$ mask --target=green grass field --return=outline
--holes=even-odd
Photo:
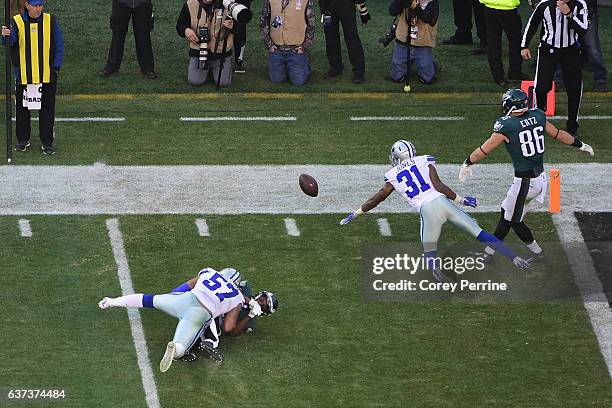
[[[260,319],[256,333],[222,341],[227,360],[219,366],[206,359],[190,364],[176,362],[166,376],[155,369],[174,326],[174,320],[157,311],[143,310],[141,314],[162,406],[186,406],[213,401],[223,406],[296,406],[413,406],[602,407],[612,402],[609,379],[581,303],[480,305],[449,303],[364,303],[359,292],[359,252],[363,242],[418,241],[418,217],[392,214],[387,217],[397,233],[391,238],[379,237],[374,219],[365,219],[342,231],[336,224],[338,215],[295,217],[303,235],[287,237],[281,216],[208,216],[211,238],[198,237],[192,216],[120,217],[120,221],[135,289],[145,293],[166,292],[205,266],[236,266],[258,289],[272,289],[279,295],[280,309],[272,318]],[[113,257],[102,217],[30,217],[34,238],[20,238],[14,217],[1,217],[0,226],[5,232],[0,254],[7,271],[1,303],[5,350],[0,383],[9,386],[38,386],[66,388],[69,398],[60,406],[145,406],[126,314],[123,309],[98,310],[96,303],[103,296],[120,294]],[[532,221],[543,240],[557,240],[548,215],[534,215]],[[485,228],[493,228],[497,215],[484,215],[477,217]],[[463,236],[452,228],[445,229],[445,240],[459,240]]]
[[[236,267],[258,290],[269,289],[279,296],[280,308],[274,316],[258,320],[256,333],[221,340],[225,361],[219,365],[203,358],[192,364],[177,361],[165,375],[157,367],[176,322],[159,311],[141,310],[146,343],[162,407],[218,406],[223,407],[429,407],[596,408],[612,405],[611,379],[581,298],[557,302],[472,304],[462,301],[432,303],[364,301],[361,291],[361,258],[363,245],[373,243],[419,242],[419,217],[415,214],[386,214],[365,216],[346,227],[337,226],[344,214],[279,215],[216,215],[0,215],[0,330],[2,341],[0,391],[16,388],[66,389],[67,399],[59,402],[9,401],[0,394],[0,406],[147,407],[128,316],[124,309],[99,310],[96,303],[104,296],[120,296],[121,290],[105,220],[118,217],[135,292],[166,293],[205,267]],[[236,75],[232,87],[218,92],[211,85],[193,89],[186,81],[187,50],[174,28],[182,1],[155,1],[156,24],[153,39],[159,80],[148,81],[139,74],[130,30],[120,75],[104,80],[95,75],[103,67],[110,42],[110,1],[49,1],[48,9],[59,16],[66,42],[65,64],[61,72],[57,104],[57,118],[91,117],[124,118],[124,122],[98,123],[56,122],[55,157],[40,154],[37,122],[33,122],[32,149],[14,153],[13,168],[1,167],[18,173],[22,165],[78,166],[99,163],[118,166],[183,165],[353,165],[387,163],[391,143],[403,138],[413,141],[419,154],[434,154],[440,164],[458,164],[488,136],[499,113],[502,88],[492,83],[486,58],[469,56],[470,46],[438,46],[434,52],[444,68],[440,80],[431,87],[416,84],[413,94],[405,94],[387,79],[392,48],[383,49],[376,41],[390,26],[386,0],[369,0],[373,21],[360,29],[367,60],[367,84],[351,85],[348,62],[343,78],[331,82],[322,78],[327,67],[322,28],[318,27],[311,55],[314,71],[307,86],[273,85],[267,79],[266,56],[257,26],[261,1],[254,2],[255,17],[249,28],[246,75]],[[546,139],[547,163],[612,163],[611,120],[582,120],[580,136],[596,150],[594,158]],[[549,213],[529,214],[528,222],[539,242],[559,242],[558,231]],[[580,115],[611,116],[612,94],[586,92]],[[182,123],[180,117],[293,116],[296,121]],[[612,7],[600,7],[600,30],[605,61],[612,61]],[[463,117],[458,121],[350,121],[353,116]],[[453,33],[451,0],[441,0],[440,41]],[[499,213],[474,214],[483,229],[494,231]],[[605,205],[612,199],[604,179],[601,190],[582,193]],[[443,242],[462,242],[468,237],[452,227],[444,227]],[[0,209],[9,207],[14,193],[0,179]],[[288,237],[283,218],[294,217],[302,234],[298,237]],[[376,220],[380,216],[389,219],[394,236],[381,237]],[[193,220],[205,216],[212,236],[200,238]],[[34,233],[31,238],[21,237],[17,220],[27,217]],[[508,155],[502,148],[487,157],[487,163],[507,163]],[[557,115],[567,115],[565,94],[557,94]],[[585,92],[593,88],[591,74],[585,73]],[[358,186],[365,181],[356,174],[347,184]],[[507,239],[516,248],[522,248],[513,232]],[[500,181],[492,175],[489,182],[506,185],[511,175]],[[529,284],[530,280],[517,273],[511,279]],[[530,9],[524,4],[521,16],[525,24]],[[564,270],[558,280],[574,279]],[[58,184],[58,193],[74,187]],[[523,71],[533,74],[533,66],[526,64]],[[565,129],[564,120],[552,121]]]

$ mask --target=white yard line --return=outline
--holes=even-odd
[[[160,404],[156,385],[148,354],[148,350],[145,338],[142,324],[140,314],[138,309],[128,308],[127,310],[134,344],[136,351],[138,364],[140,371],[147,404],[148,408],[160,408]],[[134,293],[127,257],[124,247],[122,235],[119,227],[119,223],[117,219],[107,219],[106,224],[112,248],[113,253],[117,266],[117,271],[123,296],[129,295]]]
[[[209,229],[207,223],[205,219],[196,219],[195,223],[197,227],[199,235],[199,236],[204,237],[208,237],[210,236]]]
[[[579,116],[578,119],[581,120],[612,120],[612,116],[594,116],[590,115],[592,116]],[[551,116],[553,117],[548,117],[549,120],[566,120],[569,118],[566,116]]]
[[[269,117],[265,116],[253,117],[229,117],[181,117],[179,121],[188,122],[207,122],[230,121],[295,121],[298,119],[293,116],[279,116]]]
[[[387,237],[392,235],[392,233],[388,220],[385,218],[378,218],[377,221],[379,229],[380,234],[383,236],[387,236]]]
[[[287,232],[288,235],[296,237],[300,236],[300,232],[298,228],[295,220],[290,218],[286,218],[284,221]]]
[[[381,188],[388,165],[372,165],[200,166],[0,166],[0,214],[25,217],[34,214],[49,215],[72,214],[88,215],[99,214],[188,214],[192,215],[211,214],[345,214]],[[562,209],[586,211],[612,211],[612,189],[606,187],[606,181],[612,173],[612,164],[566,164],[557,165],[562,170],[561,193]],[[461,184],[457,179],[459,165],[440,164],[436,167],[442,180],[460,194],[477,196],[481,204],[472,212],[497,212],[513,179],[513,170],[510,164],[479,164],[474,167],[474,176]],[[394,194],[375,209],[373,213],[415,213],[399,194]],[[301,173],[311,174],[319,182],[319,196],[315,198],[306,197],[299,188],[298,179]],[[547,205],[537,205],[534,211],[547,211]],[[598,193],[598,200],[593,199],[593,193]],[[238,174],[241,182],[235,181]]]
[[[62,118],[60,117],[55,119],[56,122],[124,122],[126,119],[122,117],[74,117]],[[32,117],[31,119],[34,121],[39,121],[39,117]],[[15,121],[15,118],[12,119]]]
[[[577,286],[581,293],[585,308],[590,320],[610,376],[612,377],[612,313],[608,300],[603,292],[603,288],[595,269],[587,246],[582,235],[576,218],[572,212],[565,211],[553,215],[553,221],[557,229],[561,242],[564,247]]]
[[[369,116],[353,116],[349,118],[352,121],[461,121],[465,120],[465,117],[445,116],[399,116],[395,117]]]
[[[24,237],[32,237],[32,232],[29,220],[25,219],[20,219],[18,222],[20,228],[21,236]]]

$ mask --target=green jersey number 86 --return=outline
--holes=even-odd
[[[522,153],[524,157],[529,157],[534,155],[537,153],[542,154],[544,151],[544,130],[542,126],[537,126],[536,128],[524,130],[519,133],[519,139],[521,146]]]

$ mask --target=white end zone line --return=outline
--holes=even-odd
[[[148,354],[148,350],[145,338],[139,310],[137,309],[128,308],[127,311],[130,323],[130,327],[137,356],[137,360],[140,371],[147,404],[148,408],[161,408],[156,385]],[[134,293],[127,257],[124,247],[123,240],[119,225],[118,219],[107,219],[106,224],[112,248],[113,253],[117,266],[117,271],[123,296]]]
[[[70,117],[66,118],[55,118],[55,122],[124,122],[126,119],[123,117]],[[39,121],[39,117],[33,117],[32,120],[35,121]],[[14,121],[17,119],[13,118],[12,120]]]
[[[396,117],[368,116],[364,116],[360,117],[356,116],[349,117],[351,121],[461,121],[465,120],[465,117],[447,116],[400,116]]]
[[[20,219],[18,222],[20,228],[21,236],[24,237],[32,237],[32,232],[29,220],[25,219]]]
[[[598,342],[600,350],[611,377],[612,377],[612,313],[609,302],[604,293],[602,285],[593,266],[593,262],[579,227],[577,219],[572,212],[564,212],[553,215],[553,220],[566,253],[577,286],[580,291],[584,304]]]
[[[180,117],[180,121],[185,122],[206,122],[229,121],[295,121],[298,119],[293,116],[279,116],[269,117],[265,116],[255,117],[229,117]]]

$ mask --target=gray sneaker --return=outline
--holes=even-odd
[[[56,153],[53,147],[51,146],[43,146],[42,149],[44,155],[53,155]]]

